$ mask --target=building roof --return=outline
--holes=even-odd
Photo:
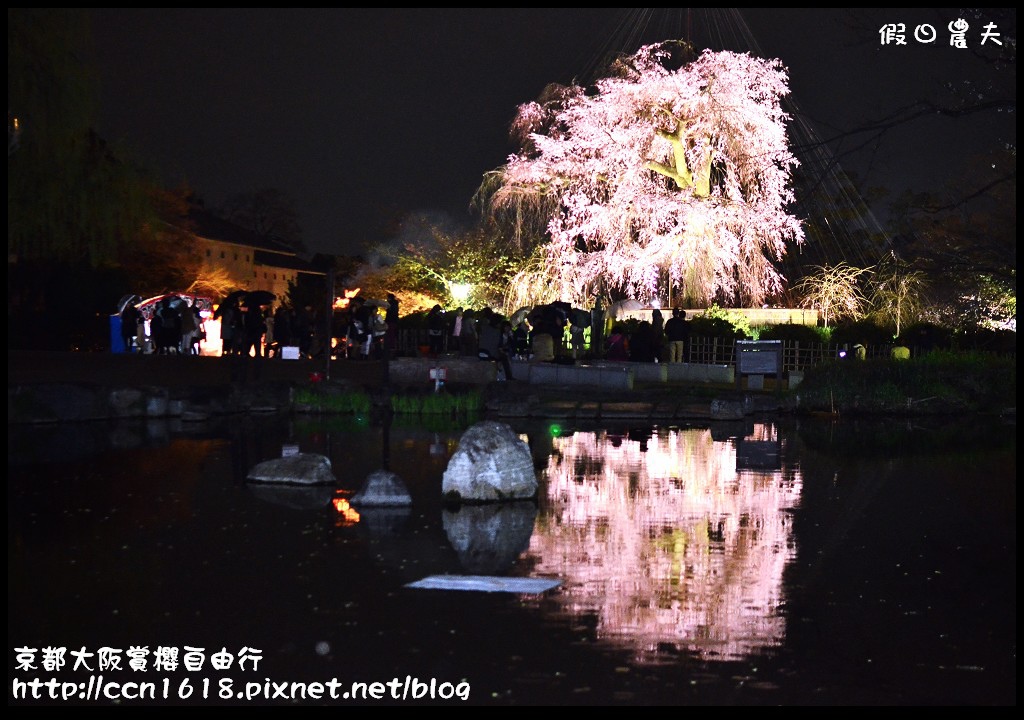
[[[278,252],[269,252],[264,250],[256,249],[253,257],[255,265],[268,266],[301,272],[320,275],[325,275],[324,271],[318,269],[310,263],[300,258],[293,253],[290,255]]]
[[[188,219],[191,224],[194,234],[207,239],[243,246],[250,248],[295,255],[295,251],[282,241],[276,239],[263,236],[227,220],[218,217],[203,207],[194,204],[189,208]]]
[[[193,203],[190,207],[188,216],[193,234],[208,240],[236,245],[249,248],[253,251],[254,264],[319,275],[326,274],[309,262],[299,257],[294,249],[279,239],[263,236],[223,218],[218,217],[201,205]]]

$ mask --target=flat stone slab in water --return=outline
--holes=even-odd
[[[323,455],[308,453],[300,453],[285,457],[275,458],[258,463],[248,473],[247,480],[251,482],[303,485],[334,484],[336,480],[332,472],[330,459]]]
[[[545,578],[535,578],[483,576],[434,575],[406,585],[410,588],[467,591],[496,592],[502,592],[528,594],[539,594],[556,587],[560,585],[562,581]]]

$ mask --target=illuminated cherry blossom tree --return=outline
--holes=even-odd
[[[786,210],[794,200],[789,179],[797,161],[789,150],[780,98],[788,94],[788,76],[779,61],[758,59],[746,54],[706,51],[690,62],[678,63],[679,43],[662,43],[646,47],[612,66],[612,72],[589,91],[579,86],[550,86],[538,101],[521,105],[512,128],[523,149],[487,179],[481,189],[491,214],[509,221],[517,230],[516,237],[528,246],[530,222],[541,224],[534,236],[547,261],[542,270],[521,281],[535,284],[539,293],[582,304],[596,296],[648,299],[671,293],[692,302],[722,301],[758,304],[783,289],[783,279],[772,262],[782,259],[788,241],[803,242],[801,223]]]

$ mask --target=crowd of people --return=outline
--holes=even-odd
[[[690,333],[689,323],[684,310],[676,308],[668,320],[664,321],[661,311],[657,309],[653,310],[651,321],[640,321],[630,332],[625,324],[619,323],[614,324],[605,343],[605,357],[609,360],[641,362],[659,362],[678,363],[685,362],[687,345]]]
[[[332,323],[332,335],[334,339],[332,357],[345,357],[351,359],[391,359],[397,355],[397,339],[399,303],[397,297],[390,292],[383,303],[372,301],[358,295],[350,300],[348,307],[340,313],[335,313]]]
[[[195,299],[168,295],[161,298],[152,306],[143,308],[132,302],[126,302],[119,315],[121,340],[124,351],[129,353],[170,354],[199,356],[201,343],[205,338],[205,315],[208,311]]]
[[[606,337],[591,331],[591,312],[569,307],[565,302],[535,307],[527,316],[515,318],[515,325],[488,308],[477,310],[460,307],[446,312],[440,305],[435,305],[427,314],[427,344],[424,350],[433,358],[445,353],[502,361],[514,358],[538,362],[563,361],[575,362],[590,358],[637,362],[684,362],[690,333],[685,311],[677,307],[666,321],[660,308],[652,310],[650,321],[613,322]],[[596,338],[601,338],[600,346],[590,344]]]
[[[220,355],[231,357],[282,358],[290,350],[295,358],[322,357],[327,348],[334,358],[361,359],[394,359],[404,352],[399,343],[399,301],[392,292],[381,302],[356,295],[345,309],[334,311],[329,333],[309,303],[296,308],[286,302],[246,303],[244,295],[223,300],[214,310],[184,297],[166,296],[144,312],[135,304],[128,302],[120,315],[122,340],[126,351],[162,354],[200,355],[209,320],[219,321]],[[504,376],[511,377],[510,360],[574,362],[588,358],[638,362],[684,362],[690,328],[684,311],[676,307],[666,322],[659,308],[652,311],[651,321],[614,322],[599,346],[591,346],[589,339],[603,337],[590,332],[591,313],[560,303],[535,307],[528,315],[516,315],[513,322],[488,307],[478,309],[461,307],[448,311],[435,304],[426,315],[426,344],[420,350],[433,357],[455,354],[500,363]]]
[[[199,356],[212,330],[210,324],[215,322],[219,330],[220,343],[219,354],[223,356],[246,356],[263,358],[280,357],[283,347],[297,346],[299,354],[309,357],[315,352],[316,318],[310,305],[296,309],[282,303],[272,310],[271,303],[248,303],[228,298],[213,308],[186,296],[166,295],[150,306],[127,302],[119,314],[122,348],[126,353]]]

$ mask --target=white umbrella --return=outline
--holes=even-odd
[[[118,302],[117,307],[117,314],[122,313],[128,304],[136,305],[142,301],[141,297],[135,294],[124,295]]]
[[[533,310],[533,306],[526,306],[515,311],[510,317],[509,322],[513,328],[519,325],[528,315]]]
[[[645,309],[645,305],[639,301],[634,299],[626,299],[611,304],[607,309],[607,316],[612,319],[616,319],[624,315],[625,313]]]

